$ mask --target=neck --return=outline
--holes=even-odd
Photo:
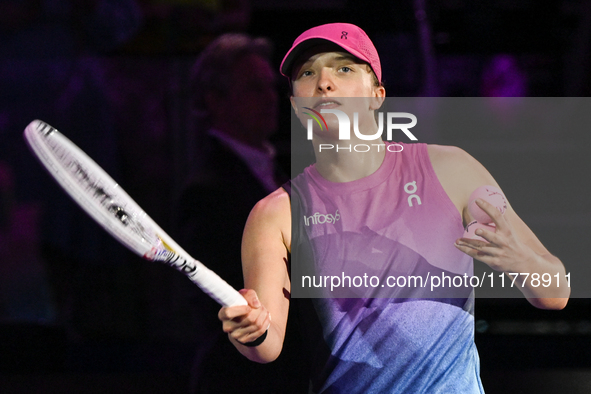
[[[350,140],[342,141],[330,134],[324,136],[316,134],[313,137],[313,143],[316,159],[316,169],[324,178],[332,182],[348,182],[360,179],[375,173],[384,161],[386,148],[380,136],[370,141],[359,138],[352,128],[350,135]],[[367,131],[364,135],[375,135],[378,128],[372,115],[359,125],[359,129]]]

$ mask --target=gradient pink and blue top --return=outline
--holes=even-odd
[[[474,342],[474,296],[471,287],[433,287],[432,278],[463,277],[473,273],[473,260],[455,248],[453,242],[463,234],[462,217],[442,187],[432,167],[425,144],[398,144],[404,148],[401,152],[387,152],[384,161],[377,171],[364,179],[343,183],[334,183],[322,178],[313,164],[291,182],[293,228],[291,264],[292,299],[312,349],[312,392],[320,393],[483,393],[479,374],[479,358]],[[332,276],[338,276],[344,282],[335,288],[336,280]],[[363,285],[352,278],[365,276]],[[301,279],[305,276],[312,277],[309,283]],[[409,277],[421,278],[411,283]],[[320,280],[329,278],[326,286]]]

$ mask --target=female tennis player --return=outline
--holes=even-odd
[[[409,272],[460,274],[471,272],[472,258],[478,259],[497,271],[519,273],[559,275],[560,279],[545,287],[526,282],[520,289],[531,304],[539,308],[563,309],[571,293],[564,278],[565,271],[561,261],[549,252],[509,205],[504,215],[484,200],[476,203],[492,218],[497,232],[482,230],[476,232],[486,241],[462,238],[464,226],[473,220],[468,208],[470,194],[482,185],[499,186],[486,169],[463,150],[455,147],[420,144],[392,144],[377,137],[373,141],[362,140],[351,131],[351,145],[360,142],[373,146],[370,151],[362,153],[331,150],[319,152],[320,144],[339,144],[335,116],[324,115],[329,128],[315,128],[312,141],[317,161],[291,182],[260,201],[253,209],[246,224],[242,247],[245,288],[242,292],[249,306],[223,307],[218,315],[230,340],[241,353],[253,361],[264,363],[273,361],[281,352],[287,320],[297,313],[310,343],[312,366],[309,391],[316,393],[378,393],[435,392],[483,393],[479,372],[479,360],[474,340],[473,294],[462,298],[429,297],[425,292],[412,297],[372,298],[365,295],[355,298],[289,299],[293,281],[302,279],[290,276],[289,258],[297,251],[314,257],[316,265],[335,263],[344,270],[375,269],[382,274]],[[311,28],[298,37],[282,62],[281,71],[289,80],[292,87],[292,106],[301,120],[303,110],[337,109],[350,111],[348,98],[365,98],[363,109],[358,104],[360,130],[365,136],[374,135],[378,129],[374,113],[386,95],[381,79],[380,61],[374,46],[363,30],[351,24],[337,23]]]

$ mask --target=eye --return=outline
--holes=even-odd
[[[301,78],[310,76],[312,75],[312,71],[308,69],[309,70],[304,69],[300,69],[296,76],[295,80],[301,79]]]
[[[349,72],[353,71],[351,67],[345,66],[342,67],[338,70],[344,72],[346,73],[350,73]]]

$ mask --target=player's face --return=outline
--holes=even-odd
[[[385,94],[384,87],[376,86],[373,74],[368,64],[346,52],[337,50],[331,46],[318,48],[303,55],[305,62],[296,64],[292,80],[294,97],[383,97]]]
[[[302,55],[299,62],[295,65],[292,76],[292,88],[293,95],[290,99],[293,107],[302,124],[306,125],[308,119],[307,110],[319,112],[323,109],[337,109],[347,114],[352,121],[354,112],[358,114],[362,122],[374,122],[373,111],[379,108],[385,96],[385,89],[381,86],[376,86],[375,77],[369,65],[335,45],[329,44],[325,46],[316,47]],[[338,121],[335,115],[328,114],[324,116],[328,126],[329,134],[323,136],[326,138],[336,138],[334,132],[339,130]],[[314,126],[315,134],[320,136],[321,132]]]

